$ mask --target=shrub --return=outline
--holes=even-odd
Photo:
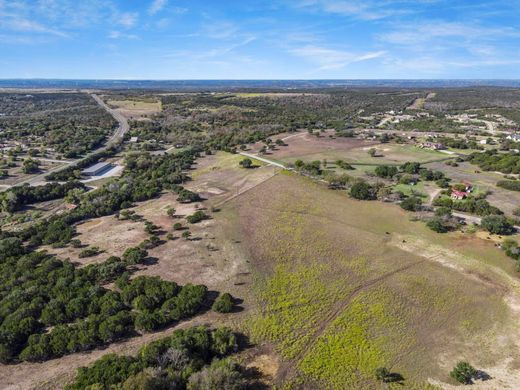
[[[514,191],[520,191],[520,181],[502,180],[497,182],[497,186],[503,188]]]
[[[98,247],[90,247],[92,248],[87,248],[82,250],[78,255],[79,258],[83,258],[92,257],[97,255],[102,252],[101,251]]]
[[[196,373],[190,377],[187,387],[188,390],[210,390],[215,389],[238,390],[246,389],[246,382],[237,365],[229,360],[224,360],[222,361],[214,361],[211,365]]]
[[[233,297],[228,293],[224,293],[219,296],[215,301],[212,306],[212,310],[222,313],[228,313],[232,311],[233,307]]]
[[[449,231],[449,229],[444,223],[443,219],[437,216],[427,221],[426,225],[432,230],[439,233],[445,233]]]
[[[383,165],[381,166],[377,166],[375,170],[375,173],[378,177],[391,179],[389,178],[391,178],[398,173],[398,171],[397,167],[391,166],[387,166]]]
[[[485,229],[491,233],[496,234],[501,234],[505,235],[514,233],[514,228],[507,218],[502,215],[490,215],[482,218],[481,222],[481,226]]]
[[[475,368],[468,363],[460,360],[454,368],[450,373],[450,376],[459,382],[465,384],[471,384],[473,379],[477,372]]]
[[[246,158],[242,160],[239,163],[240,166],[247,169],[253,167],[253,163],[251,159],[250,158]]]
[[[187,222],[193,224],[197,223],[201,221],[209,218],[209,216],[202,211],[200,210],[198,211],[197,211],[193,214],[186,217]]]
[[[148,255],[147,251],[141,248],[137,247],[132,247],[134,248],[127,248],[123,254],[122,258],[126,263],[131,264],[141,264]]]
[[[408,211],[416,211],[420,210],[422,202],[420,198],[412,196],[412,197],[407,198],[400,203],[401,208]]]
[[[361,181],[352,185],[352,186],[350,190],[350,195],[354,198],[360,200],[370,200],[374,199],[375,195],[374,194],[374,190],[372,186],[366,182],[362,181]]]

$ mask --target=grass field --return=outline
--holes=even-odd
[[[130,119],[138,119],[152,115],[161,111],[162,109],[161,101],[148,99],[149,100],[136,100],[128,99],[126,100],[108,100],[107,103],[108,105],[117,109],[121,114]]]
[[[498,380],[518,383],[519,377],[505,368],[520,364],[518,344],[518,313],[512,310],[518,297],[518,281],[512,262],[489,242],[461,233],[442,235],[431,232],[421,223],[408,221],[408,215],[397,207],[376,202],[357,202],[308,180],[291,174],[279,174],[232,201],[228,206],[236,210],[246,245],[249,249],[255,281],[254,298],[258,306],[244,326],[256,343],[272,343],[286,363],[278,373],[278,384],[311,384],[318,388],[341,388],[372,389],[377,386],[373,373],[376,367],[385,366],[404,375],[407,388],[428,388],[432,382],[448,386],[451,382],[448,373],[457,360],[467,359]]]
[[[298,133],[287,136],[287,146],[282,146],[269,153],[268,158],[286,163],[293,163],[297,160],[310,161],[316,160],[333,162],[339,159],[344,160],[354,165],[361,165],[374,166],[387,164],[392,165],[400,165],[408,161],[414,161],[423,163],[449,159],[454,157],[440,152],[426,149],[422,149],[412,145],[388,143],[383,144],[373,141],[362,140],[354,138],[344,138],[340,137],[334,138],[328,137],[335,133],[327,129],[320,138],[306,133]],[[377,149],[377,157],[371,157],[368,151],[372,148]],[[253,152],[258,151],[262,145],[258,144],[252,147]]]

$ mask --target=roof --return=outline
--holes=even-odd
[[[452,190],[452,195],[461,196],[467,196],[467,193],[464,191]]]
[[[82,171],[84,173],[91,173],[96,172],[111,165],[110,163],[106,162],[99,162],[101,163],[97,163],[87,168]]]

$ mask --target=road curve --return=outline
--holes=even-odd
[[[127,119],[122,114],[111,108],[103,102],[101,98],[95,94],[91,94],[91,97],[104,109],[110,114],[111,114],[118,123],[118,127],[114,133],[110,137],[105,144],[105,145],[93,150],[81,158],[80,159],[70,160],[63,165],[50,169],[44,173],[33,176],[27,179],[13,184],[4,188],[0,189],[2,191],[15,186],[20,186],[26,184],[33,186],[45,184],[45,176],[49,175],[49,174],[58,172],[77,163],[83,159],[101,151],[103,151],[123,140],[124,136],[129,130],[129,125]]]

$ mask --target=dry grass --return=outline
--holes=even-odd
[[[379,366],[386,366],[403,374],[409,387],[424,388],[429,381],[450,382],[448,373],[456,361],[465,358],[481,369],[497,372],[493,368],[511,358],[514,365],[520,363],[517,322],[519,314],[512,310],[511,299],[519,298],[509,260],[489,242],[459,234],[441,235],[429,231],[423,224],[408,222],[406,213],[394,206],[375,202],[357,202],[304,179],[290,175],[277,175],[234,201],[255,271],[255,290],[257,309],[245,325],[255,341],[274,343],[281,356],[293,363],[279,374],[278,381],[284,383],[319,383],[322,388],[374,388],[373,370]]]

